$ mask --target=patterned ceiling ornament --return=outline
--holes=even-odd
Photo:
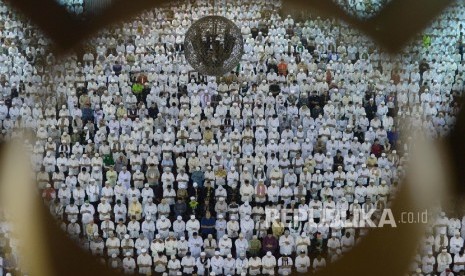
[[[244,52],[243,38],[240,29],[231,21],[225,17],[217,16],[207,16],[195,21],[186,33],[184,44],[185,56],[189,63],[195,70],[204,75],[213,76],[221,76],[235,69],[239,63]]]

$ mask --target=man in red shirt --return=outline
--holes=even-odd
[[[287,65],[284,60],[285,59],[281,59],[280,63],[278,65],[278,74],[280,75],[287,76]]]
[[[375,139],[374,143],[371,148],[371,153],[375,155],[378,159],[380,157],[384,149],[384,147],[383,146],[379,144],[379,140],[377,139]]]
[[[42,197],[45,203],[49,204],[52,201],[56,198],[56,192],[54,188],[52,188],[50,184],[47,184],[45,189],[44,189],[42,193]]]

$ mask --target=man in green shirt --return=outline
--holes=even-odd
[[[251,256],[257,256],[259,253],[261,249],[261,241],[259,240],[258,239],[256,235],[254,235],[252,239],[249,242],[249,252]]]
[[[117,174],[113,167],[114,166],[110,166],[108,171],[106,173],[106,178],[108,182],[109,182],[111,187],[114,187],[116,184],[117,178]]]

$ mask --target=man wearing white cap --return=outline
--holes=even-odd
[[[124,237],[124,239],[122,239],[120,244],[121,246],[123,255],[127,256],[129,254],[131,257],[134,252],[134,240],[132,239],[131,238],[129,234],[125,234]]]
[[[204,242],[197,232],[194,232],[192,236],[193,237],[189,237],[188,242],[189,250],[193,258],[195,258],[199,257],[202,250],[202,245],[203,247]]]
[[[286,230],[282,236],[280,238],[279,236],[279,241],[280,253],[289,255],[293,253],[295,242],[293,237],[289,235],[289,230]]]
[[[224,260],[222,256],[220,256],[220,252],[216,251],[215,254],[215,256],[210,259],[211,269],[212,267],[212,272],[216,274],[217,275],[221,275],[223,274]]]
[[[166,270],[168,261],[166,255],[161,252],[157,253],[156,253],[153,259],[154,269],[155,272],[158,273],[164,273]]]
[[[104,242],[97,232],[93,234],[95,235],[94,236],[90,243],[90,249],[93,255],[98,255],[103,256],[104,252]]]
[[[191,252],[187,252],[186,254],[187,255],[183,257],[181,261],[182,271],[185,274],[192,274],[193,270],[194,272],[195,262],[196,261],[195,259],[192,255],[191,257]]]
[[[435,263],[436,265],[436,260],[433,255],[433,253],[432,251],[428,251],[427,255],[422,257],[422,264],[421,268],[423,272],[427,274],[429,273],[433,273],[434,267]]]
[[[107,255],[110,256],[114,254],[119,255],[120,251],[121,242],[120,241],[114,234],[114,232],[110,232],[109,234],[109,238],[107,238],[105,245],[107,249]]]
[[[450,249],[450,253],[456,255],[454,254],[458,254],[461,249],[463,248],[464,242],[463,238],[460,235],[460,231],[456,230],[453,237],[451,237],[449,243]]]
[[[198,232],[200,228],[200,222],[196,219],[195,215],[191,215],[190,220],[189,219],[186,223],[186,230],[188,233],[189,237],[193,236],[194,231],[195,232],[199,233]]]
[[[182,218],[181,216],[178,216],[176,220],[173,223],[173,229],[174,233],[177,238],[181,238],[180,237],[185,235],[186,225],[186,224]]]
[[[331,238],[328,240],[327,245],[328,249],[328,253],[329,255],[333,255],[336,254],[336,251],[341,248],[341,244],[339,239],[337,238],[336,233],[333,232],[331,235]]]
[[[452,262],[452,258],[450,254],[448,253],[446,248],[443,248],[439,254],[437,256],[437,271],[442,273],[444,271],[448,268]]]
[[[262,263],[262,261],[260,257],[256,255],[256,256],[251,257],[248,261],[249,267],[249,274],[252,275],[259,275],[261,271]]]
[[[93,220],[95,212],[95,208],[88,202],[90,201],[86,201],[80,208],[81,220],[83,224],[83,228],[85,229],[87,224],[90,223],[91,220]]]
[[[224,260],[224,266],[223,264],[224,270],[224,275],[234,275],[235,273],[236,268],[235,264],[235,260],[232,256],[232,254],[228,254],[226,258]]]
[[[302,251],[300,251],[298,256],[296,256],[295,261],[295,266],[298,273],[307,273],[310,266],[311,265],[309,255],[308,257],[303,249]]]
[[[152,260],[151,256],[147,254],[147,249],[143,248],[142,250],[141,248],[141,253],[137,258],[137,264],[139,268],[139,273],[142,274],[146,275],[151,273]]]
[[[208,258],[207,257],[205,252],[201,252],[200,257],[199,256],[196,260],[197,273],[199,276],[203,276],[206,275],[210,268],[210,259]]]
[[[169,231],[172,225],[170,220],[165,217],[167,216],[163,215],[157,220],[156,225],[157,230],[160,235],[162,239],[166,239],[168,237]]]
[[[81,230],[80,226],[76,221],[75,219],[72,219],[70,224],[68,224],[67,228],[67,232],[71,237],[72,238],[77,240],[78,239],[81,232]]]
[[[141,229],[142,231],[149,241],[152,241],[154,237],[155,229],[155,223],[153,222],[151,217],[149,216],[150,217],[146,217],[145,221],[142,222]]]
[[[187,240],[186,241],[185,237],[181,237],[178,242],[177,244],[178,256],[181,257],[185,256],[188,251],[188,247],[189,248]]]
[[[221,254],[221,256],[225,256],[231,253],[232,247],[232,239],[228,237],[229,236],[225,234],[220,240],[219,238],[218,245],[219,251]]]
[[[126,166],[123,166],[121,171],[119,172],[118,179],[119,182],[123,183],[123,186],[127,188],[125,189],[129,189],[130,185],[131,177],[131,173],[127,170]]]
[[[178,241],[174,235],[175,234],[171,232],[169,235],[169,236],[165,241],[165,252],[167,256],[171,256],[176,254],[177,253],[178,245]]]
[[[239,234],[240,228],[240,224],[238,223],[236,215],[231,215],[229,220],[226,225],[227,231],[227,235],[232,238],[237,238]]]
[[[272,252],[268,251],[264,257],[262,259],[262,274],[270,274],[268,275],[274,274],[274,271],[277,263],[276,259],[272,254]]]
[[[137,252],[135,253],[140,254],[144,249],[147,250],[150,246],[150,242],[145,236],[142,232],[139,236],[140,237],[136,239],[135,243],[135,247]]]
[[[248,260],[245,253],[242,253],[238,255],[235,261],[236,270],[236,274],[240,274],[247,273],[248,267],[249,267],[248,262]],[[235,273],[231,274],[234,275],[234,274]]]
[[[245,202],[246,201],[247,201],[251,202],[254,194],[254,188],[251,184],[249,180],[245,180],[243,185],[242,183],[239,191],[241,196],[241,200]],[[246,171],[248,171],[247,167],[243,169]],[[242,178],[241,179],[242,181]]]
[[[245,254],[249,248],[249,239],[253,238],[252,237],[252,235],[250,235],[250,238],[245,238],[245,235],[241,233],[240,232],[239,237],[234,243],[234,244],[236,248],[236,256],[240,256],[242,252],[243,253]],[[251,221],[252,221],[250,218],[248,219]]]
[[[128,252],[124,255],[126,256],[123,260],[123,269],[125,274],[134,274],[136,266],[136,262],[135,262],[134,258],[131,257],[131,253]]]

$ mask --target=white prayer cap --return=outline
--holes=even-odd
[[[195,219],[195,215],[191,215],[190,217],[193,221]]]
[[[266,254],[267,256],[271,256],[272,254],[271,250],[270,252],[269,250]]]
[[[141,253],[146,253],[147,252],[145,248],[142,248],[141,251]]]

